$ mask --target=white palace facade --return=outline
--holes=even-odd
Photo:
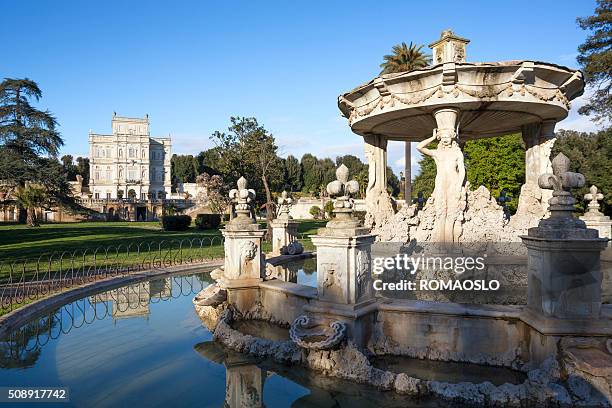
[[[112,135],[89,133],[90,182],[89,187],[92,198],[96,200],[105,199],[129,198],[142,200],[163,199],[170,195],[171,189],[171,138],[150,137],[148,114],[143,118],[136,118],[120,117],[113,113],[112,122]]]

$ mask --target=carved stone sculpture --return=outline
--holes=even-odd
[[[292,219],[289,213],[293,202],[293,198],[289,196],[285,189],[281,194],[281,195],[277,200],[277,219],[283,220]]]
[[[252,202],[254,201],[256,194],[253,189],[247,189],[247,180],[242,176],[237,182],[237,189],[230,189],[229,196],[232,201],[233,207],[236,215],[229,224],[236,225],[254,224],[255,222],[251,216],[252,212]]]
[[[289,333],[291,340],[303,348],[315,350],[328,350],[338,345],[345,339],[347,331],[347,325],[340,321],[333,321],[327,325],[325,322],[318,322],[305,315],[302,315],[295,319],[291,325]]]
[[[436,170],[435,187],[432,195],[436,211],[436,216],[434,230],[432,238],[433,242],[445,242],[449,243],[456,242],[461,234],[461,219],[465,201],[462,196],[465,182],[465,170],[463,154],[457,142],[457,133],[454,127],[457,115],[457,111],[453,109],[442,109],[435,114],[439,127],[435,129],[432,136],[417,144],[417,150],[423,154],[432,157],[436,164]],[[437,149],[433,150],[426,147],[435,140],[439,141]]]
[[[335,198],[333,212],[336,217],[326,224],[328,228],[354,228],[359,226],[359,220],[353,216],[354,208],[354,201],[353,196],[359,192],[359,183],[355,180],[349,180],[349,170],[343,163],[336,171],[336,180],[327,184],[327,191],[331,198]]]
[[[598,230],[600,238],[605,238],[612,239],[612,220],[600,211],[599,212],[600,206],[598,201],[603,199],[604,195],[600,193],[597,187],[593,185],[590,188],[589,192],[584,197],[584,199],[589,201],[587,208],[587,212],[579,218],[586,223],[587,227]]]

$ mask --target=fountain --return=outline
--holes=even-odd
[[[341,97],[339,103],[354,132],[364,137],[370,168],[367,228],[355,218],[353,196],[360,188],[343,164],[326,190],[334,200],[334,217],[311,238],[316,248],[317,288],[301,285],[286,274],[267,274],[259,255],[262,231],[247,218],[248,203],[255,193],[246,189],[246,181],[233,194],[242,213],[225,229],[226,245],[225,270],[213,274],[218,281],[194,298],[195,309],[214,334],[214,340],[228,349],[277,364],[292,366],[418,398],[430,398],[459,406],[610,406],[612,391],[612,307],[602,304],[600,254],[609,241],[572,214],[575,202],[570,190],[585,185],[584,176],[569,171],[570,161],[562,154],[549,161],[554,123],[566,116],[570,100],[582,92],[583,84],[580,72],[540,62],[526,61],[476,64],[464,62],[467,41],[447,31],[433,45],[435,66],[406,73],[384,75]],[[449,245],[468,242],[499,243],[509,252],[509,241],[521,246],[527,257],[527,269],[524,277],[526,304],[496,302],[496,291],[487,305],[468,300],[460,303],[388,297],[374,290],[374,241],[386,241],[395,240]],[[522,190],[518,216],[508,221],[503,209],[483,186],[472,192],[465,178],[461,148],[462,140],[502,134],[521,130],[527,143],[527,180]],[[438,167],[435,190],[422,210],[409,205],[396,214],[385,190],[386,142],[390,139],[419,141],[418,149],[434,158]],[[402,371],[402,364],[411,359],[468,364],[481,370],[514,370],[516,383],[468,382],[455,383]],[[262,320],[289,331],[289,339],[268,339],[240,331],[244,321]],[[264,261],[275,266],[309,254],[275,256]],[[393,372],[378,363],[386,358],[395,362]],[[261,384],[255,370],[250,383]],[[440,142],[435,150],[428,146],[433,140]],[[500,271],[488,270],[489,279]],[[465,255],[459,251],[451,259]]]

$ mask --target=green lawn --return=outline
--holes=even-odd
[[[14,277],[23,273],[29,276],[36,275],[41,278],[50,271],[67,270],[82,273],[92,268],[145,267],[167,265],[184,261],[218,258],[224,256],[220,230],[199,230],[192,226],[189,230],[182,232],[163,232],[157,222],[83,222],[71,223],[45,224],[37,228],[31,228],[24,225],[0,225],[0,278],[5,278],[11,272]],[[305,220],[300,222],[298,232],[302,236],[316,233],[317,228],[324,226],[323,221]],[[300,239],[308,251],[313,249],[310,239]],[[264,243],[264,251],[271,251],[271,243]]]

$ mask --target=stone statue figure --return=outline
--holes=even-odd
[[[436,211],[436,215],[432,240],[436,242],[457,242],[461,231],[461,221],[460,217],[462,209],[461,201],[465,182],[465,170],[463,154],[457,142],[457,132],[452,128],[434,129],[432,136],[420,142],[416,147],[419,152],[433,158],[437,167],[435,182],[435,187],[432,195]],[[436,139],[439,141],[437,149],[433,150],[426,147]]]

